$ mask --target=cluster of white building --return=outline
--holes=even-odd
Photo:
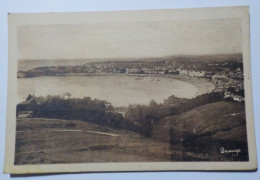
[[[126,72],[127,74],[130,73],[139,74],[137,73],[152,74],[166,74],[167,69],[165,68],[156,67],[152,69],[153,68],[149,68],[145,67],[141,68],[134,67],[132,68],[126,68]]]
[[[203,77],[201,78],[206,77],[206,71],[200,71],[190,70],[184,69],[180,69],[179,72],[180,75],[188,76],[193,77]]]
[[[216,74],[212,76],[212,80],[216,87],[215,91],[224,91],[224,98],[231,98],[235,101],[242,102],[244,101],[244,97],[238,95],[229,91],[229,88],[232,88],[237,92],[244,89],[244,84],[243,73],[241,69],[239,68],[238,68],[234,71],[230,71],[230,69],[225,70],[221,73],[216,73]]]
[[[207,78],[211,78],[213,74],[213,72],[202,71],[198,70],[191,70],[180,68],[173,69],[173,68],[168,69],[164,67],[160,67],[150,68],[144,67],[142,68],[135,67],[131,68],[126,68],[126,73],[129,74],[131,73],[136,74],[140,73],[149,74],[167,74],[165,73],[172,74],[177,74],[185,76],[194,77]]]
[[[237,95],[228,91],[225,91],[224,96],[225,99],[230,98],[231,98],[235,101],[242,102],[246,99],[244,97],[240,96]]]

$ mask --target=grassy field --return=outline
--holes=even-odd
[[[25,118],[23,119],[17,119],[16,149],[15,160],[15,164],[44,164],[67,163],[101,162],[122,162],[145,161],[170,161],[170,154],[169,143],[157,142],[139,135],[130,131],[122,130],[117,130],[107,127],[75,120],[46,119],[40,118]]]
[[[159,121],[159,123],[154,125],[153,132],[154,138],[165,140],[169,142],[170,141],[169,137],[169,133],[162,133],[168,131],[172,128],[180,131],[189,133],[190,131],[194,134],[201,134],[210,132],[214,132],[219,133],[217,132],[221,130],[227,128],[232,128],[241,124],[245,119],[245,112],[244,107],[241,103],[220,101],[222,102],[217,102],[204,105],[185,112],[177,115],[167,117]],[[234,139],[246,141],[246,131],[241,134],[230,138],[234,140]],[[218,138],[229,138],[226,136],[221,136]]]
[[[76,120],[69,120],[38,118],[18,118],[17,122],[16,141],[15,164],[44,164],[67,163],[106,162],[147,162],[151,161],[155,162],[166,161],[244,161],[248,160],[245,116],[244,105],[240,103],[220,101],[203,105],[177,115],[167,117],[152,125],[152,136],[147,138],[131,131],[125,130],[117,130],[109,127]],[[241,153],[237,156],[233,154],[221,154],[219,150],[220,146],[229,149],[241,149]]]
[[[172,159],[174,160],[182,160],[186,158],[189,160],[202,160],[225,161],[231,161],[235,160],[240,161],[244,161],[248,160],[247,137],[244,104],[233,102],[219,101],[221,102],[216,102],[197,107],[193,109],[177,115],[166,117],[153,126],[152,137],[162,142],[171,142],[171,149],[174,153],[178,151],[182,154],[189,154],[188,157],[178,157]],[[222,146],[227,149],[240,149],[241,151],[238,156],[234,156],[234,154],[221,154],[219,150]]]

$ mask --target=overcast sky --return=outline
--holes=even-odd
[[[18,59],[73,59],[96,58],[122,58],[155,57],[174,55],[186,55],[242,53],[242,44],[241,21],[238,19],[222,19],[214,20],[210,20],[177,21],[159,22],[143,22],[121,23],[92,24],[74,25],[59,25],[37,26],[20,26],[18,29]]]

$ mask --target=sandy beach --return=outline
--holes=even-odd
[[[172,74],[163,75],[155,74],[118,74],[112,73],[114,74],[108,73],[103,73],[101,74],[95,74],[98,75],[102,75],[100,76],[107,75],[116,75],[123,76],[127,75],[128,76],[145,77],[149,76],[150,77],[155,77],[166,78],[175,79],[183,81],[187,83],[189,83],[197,87],[198,91],[197,92],[194,96],[195,97],[199,95],[205,94],[211,92],[215,89],[215,85],[214,84],[210,79],[202,78],[195,78],[178,75]]]

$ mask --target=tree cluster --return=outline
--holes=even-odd
[[[51,118],[69,120],[80,120],[110,126],[114,128],[119,128],[124,126],[124,119],[121,114],[114,112],[111,104],[106,101],[97,100],[97,99],[92,100],[88,96],[82,99],[76,98],[67,99],[63,99],[58,96],[49,96],[45,98],[41,97],[33,97],[29,95],[26,102],[17,105],[17,115],[19,111],[31,111],[33,112],[32,116],[36,118]]]
[[[142,106],[138,105],[135,107],[129,109],[126,114],[125,117],[127,121],[132,123],[133,124],[137,124],[139,128],[139,132],[141,129],[141,134],[142,134],[148,137],[151,135],[152,129],[152,124],[157,122],[166,117],[181,113],[194,108],[205,104],[223,100],[223,93],[219,92],[213,92],[208,94],[204,94],[192,99],[178,98],[174,96],[171,96],[167,99],[161,104],[157,104],[153,99],[150,103],[149,106]]]

